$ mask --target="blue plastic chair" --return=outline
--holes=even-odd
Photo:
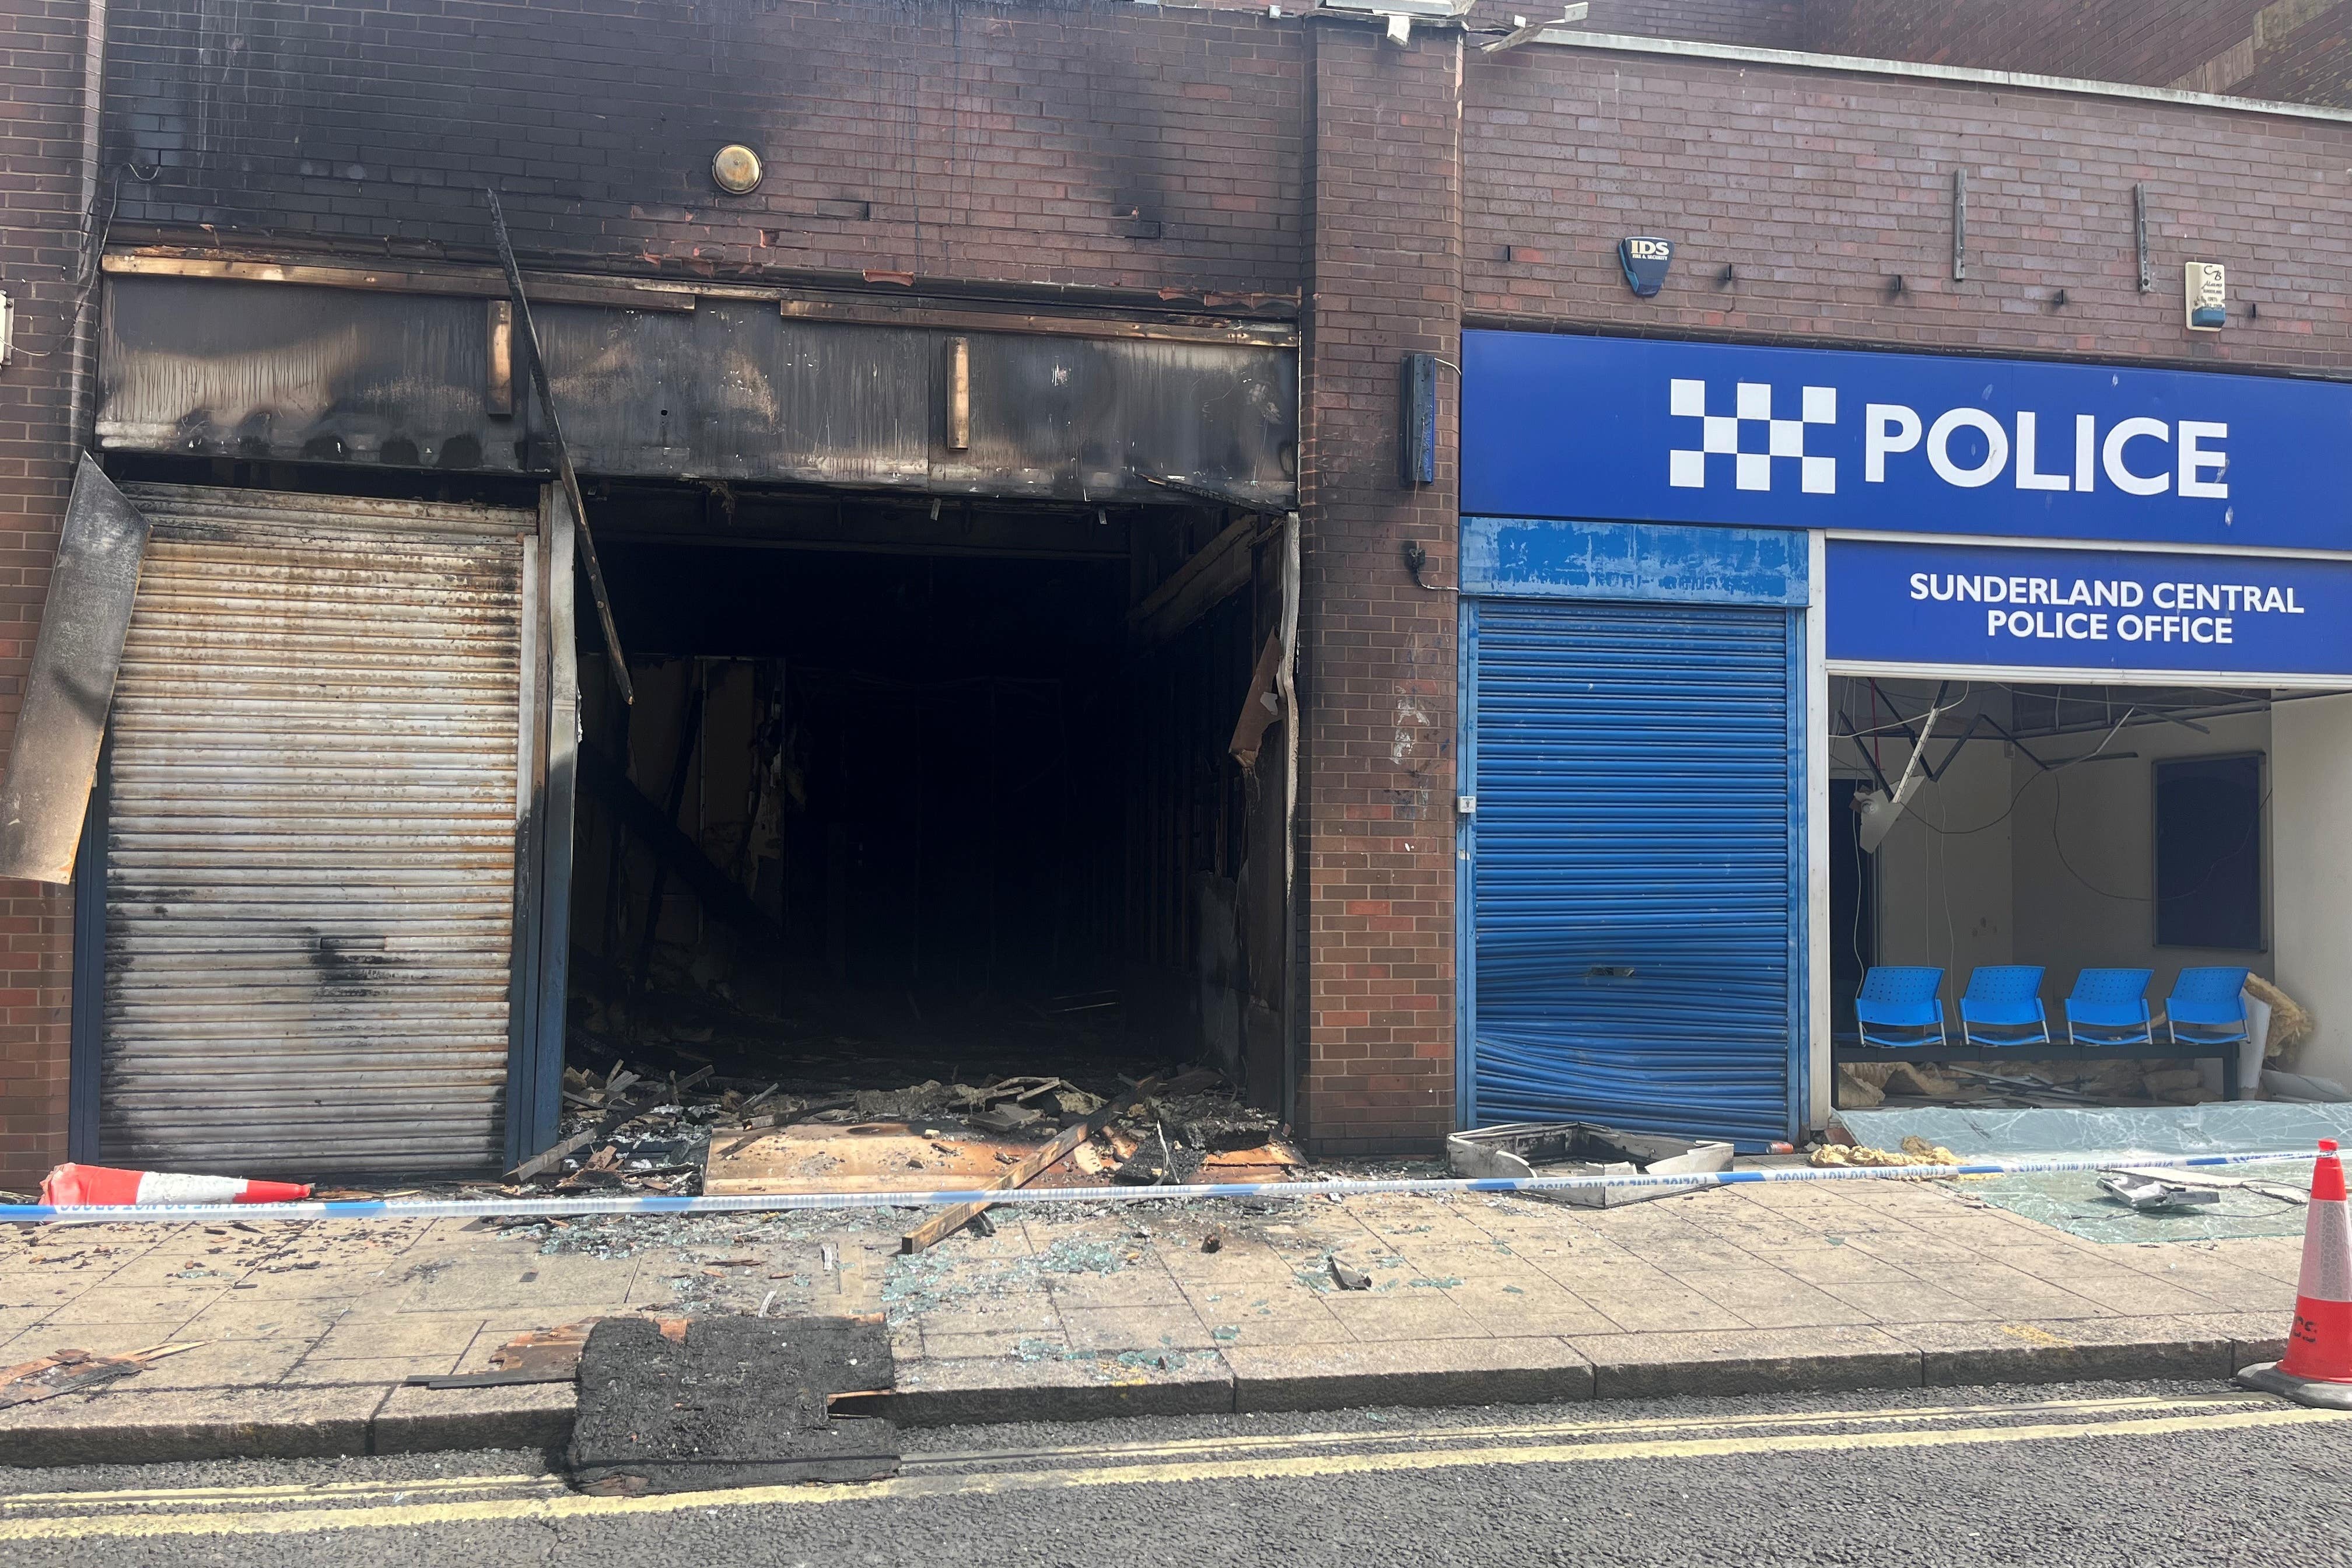
[[[1958,1005],[1966,1043],[1988,1047],[2046,1045],[2051,1041],[2045,1009],[2039,994],[2046,969],[2039,965],[2000,965],[1976,967]],[[1979,1032],[1988,1028],[2002,1028],[2012,1032],[1999,1037]]]
[[[1885,1047],[1906,1048],[1933,1045],[1948,1046],[1948,1031],[1939,994],[1945,971],[1939,968],[1907,966],[1874,966],[1868,970],[1855,999],[1855,1012],[1860,1037],[1866,1044]],[[1908,1037],[1897,1037],[1887,1030],[1934,1031],[1932,1039],[1923,1033]]]
[[[2185,1024],[2199,1032],[2189,1037],[2188,1044],[2216,1045],[2247,1041],[2249,1030],[2241,995],[2250,972],[2247,968],[2221,966],[2182,969],[2165,1005],[2168,1032],[2174,1045],[2184,1043],[2179,1026]]]
[[[2070,1045],[2153,1045],[2153,1022],[2146,994],[2154,971],[2147,969],[2083,969],[2063,1005]],[[2095,1031],[2086,1042],[2077,1033],[2083,1029]]]

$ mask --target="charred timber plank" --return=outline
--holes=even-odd
[[[526,1160],[508,1172],[505,1180],[510,1184],[529,1180],[555,1166],[563,1159],[593,1142],[605,1131],[604,1124],[595,1124],[580,1130],[545,1151]]]
[[[590,528],[583,497],[562,431],[538,334],[496,188],[485,187],[496,242],[510,296],[515,327],[520,333],[528,353],[531,381],[547,426],[562,485],[572,510],[577,559],[585,570],[608,653],[610,674],[625,703],[634,703],[634,692]]]
[[[177,278],[281,284],[442,297],[509,299],[508,282],[500,269],[454,266],[372,267],[261,259],[243,259],[143,251],[109,253],[101,262],[109,275]],[[583,283],[530,274],[527,280],[532,297],[543,303],[584,305],[689,314],[697,309],[697,295],[686,289],[634,285],[627,282]]]
[[[696,895],[709,913],[745,931],[772,939],[782,936],[775,921],[687,836],[656,803],[645,796],[610,757],[592,744],[579,746],[579,780],[590,793],[611,808],[619,821]]]
[[[1263,526],[1261,519],[1252,515],[1234,523],[1171,574],[1169,578],[1128,614],[1130,642],[1140,647],[1154,646],[1172,638],[1229,595],[1249,584],[1252,572],[1251,543]]]
[[[690,765],[701,740],[706,693],[703,685],[692,678],[698,666],[688,666],[691,694],[681,725],[670,783],[665,799],[664,819],[674,825],[683,803]],[[661,903],[666,892],[667,865],[657,858],[652,880],[645,921],[641,931],[635,967],[636,981],[641,988],[648,983],[657,938]]]
[[[1193,1069],[1164,1082],[1160,1077],[1149,1079],[1110,1100],[1082,1122],[1066,1129],[1004,1174],[986,1190],[1012,1190],[1026,1185],[1136,1103],[1155,1094],[1184,1092],[1217,1080],[1220,1075],[1210,1069]],[[989,1199],[970,1201],[943,1210],[901,1239],[901,1254],[917,1254],[952,1234],[992,1205]]]

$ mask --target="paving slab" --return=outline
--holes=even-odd
[[[1726,1189],[1604,1211],[1496,1194],[1256,1205],[1003,1210],[993,1237],[963,1233],[913,1258],[896,1255],[901,1215],[639,1216],[499,1229],[456,1222],[341,1222],[242,1228],[81,1226],[0,1235],[0,1365],[73,1345],[105,1353],[188,1337],[206,1346],[107,1389],[0,1413],[0,1450],[29,1458],[164,1458],[556,1443],[572,1407],[568,1384],[432,1392],[402,1386],[408,1374],[479,1368],[514,1333],[604,1316],[887,1311],[898,1373],[898,1420],[1074,1419],[1111,1415],[1702,1394],[2159,1375],[2213,1377],[2280,1353],[2301,1254],[2291,1238],[2130,1245],[2091,1241],[1985,1205],[1952,1183],[1847,1184]],[[1370,1291],[1339,1291],[1326,1263],[1335,1252],[1374,1278]]]
[[[1173,1307],[1065,1309],[1059,1313],[1067,1347],[1080,1352],[1212,1349],[1216,1342],[1188,1304],[1180,1300]]]

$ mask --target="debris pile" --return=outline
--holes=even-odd
[[[1057,1182],[1171,1184],[1198,1180],[1277,1181],[1306,1164],[1277,1117],[1246,1105],[1210,1070],[1128,1086],[1114,1100],[1062,1077],[1014,1075],[977,1086],[931,1079],[895,1089],[853,1090],[827,1097],[787,1093],[780,1083],[719,1077],[709,1064],[680,1076],[639,1073],[618,1062],[604,1077],[567,1068],[563,1089],[567,1130],[554,1146],[509,1172],[509,1185],[569,1193],[614,1188],[667,1194],[870,1191],[1000,1185],[1016,1170],[1045,1159],[1017,1185],[1057,1166]]]
[[[1823,1144],[1811,1151],[1808,1163],[1814,1167],[1902,1167],[1958,1166],[1963,1162],[1948,1147],[1928,1144],[1925,1140],[1912,1135],[1902,1140],[1900,1151],[1889,1151],[1864,1145]]]
[[[46,1356],[0,1370],[0,1410],[43,1400],[64,1394],[89,1392],[107,1383],[140,1373],[156,1361],[198,1348],[201,1342],[163,1343],[122,1354],[99,1355],[79,1348],[63,1349]]]
[[[2051,1063],[2030,1059],[2030,1047],[2020,1047],[2020,1060],[1986,1064],[1910,1062],[1840,1063],[1836,1096],[1839,1109],[1868,1110],[1892,1100],[2004,1106],[2105,1106],[2147,1104],[2199,1104],[2225,1098],[2204,1085],[2203,1076],[2193,1061],[2116,1059]]]

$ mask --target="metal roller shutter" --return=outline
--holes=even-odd
[[[1735,1139],[1749,1146],[1789,1136],[1790,1048],[1796,1027],[1791,916],[1800,890],[1792,787],[1800,637],[1791,611],[1738,607],[1484,601],[1475,606],[1473,860],[1472,1116],[1476,1122],[1580,1117],[1633,1130]]]
[[[508,510],[151,486],[129,492],[154,523],[113,704],[103,850],[106,900],[99,1142],[108,1163],[246,1173],[390,1173],[492,1166],[501,1155],[509,1057],[525,617],[525,542],[534,519]]]

